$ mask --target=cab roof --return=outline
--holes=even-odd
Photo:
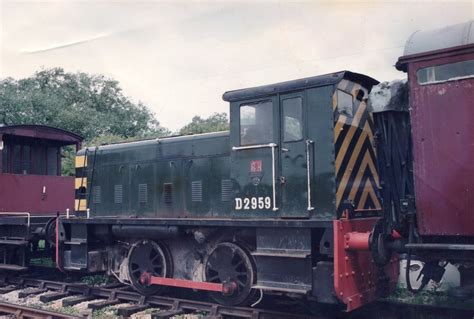
[[[13,136],[24,137],[47,140],[54,142],[59,145],[66,145],[79,144],[83,141],[83,137],[69,131],[53,127],[43,125],[25,124],[20,125],[0,126],[0,135],[9,135]]]
[[[416,61],[431,60],[436,57],[440,57],[448,55],[454,55],[463,54],[467,52],[471,52],[474,47],[474,19],[467,22],[453,25],[441,28],[429,30],[417,31],[410,36],[405,45],[404,51],[404,55],[399,58],[395,66],[398,70],[406,72],[408,64]]]
[[[343,79],[351,80],[360,83],[369,89],[374,85],[378,84],[378,81],[368,76],[361,74],[348,71],[342,71],[338,72],[322,75],[299,79],[261,86],[230,91],[223,93],[223,100],[230,102],[263,97],[280,93],[284,93],[302,89],[307,89],[313,87],[317,87],[331,85],[338,83]]]
[[[440,50],[474,43],[474,19],[467,22],[443,27],[437,29],[417,31],[410,36],[405,45],[404,52],[404,56],[417,54],[436,50]]]

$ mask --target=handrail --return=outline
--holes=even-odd
[[[276,205],[276,185],[275,179],[276,179],[275,156],[275,149],[277,145],[273,143],[272,144],[271,148],[272,150],[272,179],[273,205],[273,211],[277,211],[278,209],[278,207]]]
[[[247,150],[251,149],[270,148],[272,149],[272,196],[273,206],[272,210],[275,211],[279,209],[276,204],[276,174],[275,153],[275,149],[278,145],[275,143],[269,143],[267,144],[259,144],[255,145],[243,146],[238,147],[234,146],[232,148],[233,151]]]
[[[233,146],[232,149],[233,151],[246,150],[250,149],[267,148],[273,148],[277,146],[277,144],[275,143],[269,143],[267,144],[262,144],[243,146],[238,146],[240,147]]]
[[[314,144],[314,141],[310,140],[306,140],[306,149],[307,179],[307,190],[308,194],[307,199],[308,201],[307,206],[307,210],[310,211],[314,210],[314,207],[312,206],[311,195],[311,176],[310,163],[311,165],[310,156],[310,145]]]
[[[26,216],[27,218],[27,226],[30,227],[30,223],[31,215],[29,212],[0,212],[0,215],[4,215],[9,216],[7,215],[20,216]]]

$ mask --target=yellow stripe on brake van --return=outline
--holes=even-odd
[[[75,178],[75,189],[78,190],[81,186],[83,187],[87,187],[87,177],[82,178],[78,177],[80,178]]]
[[[75,211],[85,211],[87,208],[87,200],[85,199],[80,199],[82,200],[76,199],[75,202]]]
[[[82,156],[76,156],[75,161],[75,167],[77,168],[86,167],[87,165],[87,157],[84,155],[80,155]]]

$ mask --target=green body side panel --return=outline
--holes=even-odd
[[[87,180],[88,184],[88,206],[92,217],[142,217],[146,218],[169,217],[216,217],[230,212],[230,200],[222,201],[221,190],[222,179],[229,181],[230,166],[228,133],[218,133],[194,138],[187,137],[179,138],[170,138],[164,141],[153,140],[98,147],[97,151],[93,148],[88,150]],[[84,155],[84,150],[77,155]]]
[[[310,116],[303,116],[303,123],[302,138],[294,141],[285,142],[283,127],[284,123],[283,118],[279,123],[278,129],[281,146],[278,150],[280,165],[280,175],[284,180],[280,182],[281,201],[279,209],[281,210],[281,216],[286,217],[308,218],[311,213],[308,209],[307,167],[306,144],[306,140],[311,139],[307,124],[312,122]],[[303,103],[303,114],[308,114],[308,110],[315,107],[308,98],[308,92],[303,90],[296,92],[280,95],[280,113],[283,117],[283,108],[282,110],[283,101],[291,99],[300,98]],[[314,153],[311,153],[309,159],[310,171],[313,172],[314,157]],[[311,144],[308,151],[313,152],[313,147]],[[312,176],[313,181],[315,176]]]

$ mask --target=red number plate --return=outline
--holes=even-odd
[[[258,172],[262,172],[262,160],[252,160],[250,163],[250,172],[253,173]]]

